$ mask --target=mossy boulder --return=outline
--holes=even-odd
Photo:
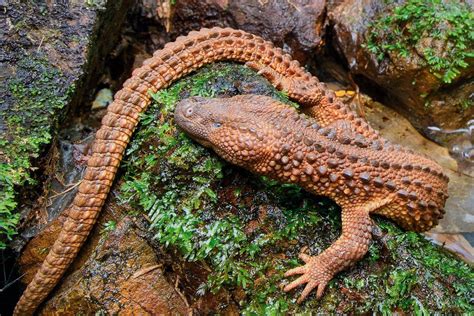
[[[446,314],[474,312],[470,301],[474,284],[474,269],[417,233],[403,231],[387,220],[375,217],[374,239],[366,256],[352,268],[339,274],[329,285],[323,298],[318,301],[312,296],[303,304],[296,305],[297,291],[285,294],[281,289],[284,271],[301,264],[296,257],[301,250],[314,255],[328,247],[340,234],[340,208],[329,200],[311,195],[295,186],[282,184],[249,173],[225,162],[213,153],[192,141],[173,124],[173,108],[178,100],[194,95],[222,97],[250,93],[266,94],[294,106],[283,94],[274,90],[266,81],[244,66],[220,63],[205,68],[164,90],[152,95],[154,101],[146,113],[142,115],[140,124],[127,150],[118,179],[90,240],[71,271],[63,280],[63,285],[53,293],[44,310],[72,310],[67,306],[81,306],[82,312],[117,312],[134,310],[122,299],[123,284],[117,289],[115,279],[122,276],[103,272],[100,263],[112,263],[130,275],[139,275],[147,267],[159,264],[160,285],[164,278],[174,286],[168,287],[173,299],[183,300],[188,308],[201,313],[238,313],[249,315],[295,313],[374,313],[388,314],[398,312],[428,315],[435,312]],[[124,233],[124,221],[131,227],[128,231],[154,250],[158,259],[143,261],[144,256],[150,257],[149,251],[123,254],[120,249],[130,249],[127,245],[104,247],[108,239]],[[138,292],[129,297],[147,297],[146,287],[136,286]],[[110,305],[115,300],[123,305]],[[103,284],[99,277],[102,270]]]
[[[434,139],[440,139],[439,135],[429,134],[427,127],[433,125],[446,129],[462,128],[474,116],[474,100],[472,94],[474,83],[474,43],[474,15],[472,2],[466,1],[410,0],[356,0],[358,1],[343,2],[331,5],[328,14],[328,23],[333,31],[329,43],[341,56],[355,80],[366,89],[404,114],[416,128]]]
[[[21,208],[25,217],[35,218],[34,214],[28,214],[29,206],[34,206],[37,196],[31,188],[44,178],[49,155],[43,155],[56,134],[59,122],[63,121],[67,112],[77,109],[88,96],[89,88],[96,83],[97,76],[83,75],[100,70],[103,66],[104,57],[114,45],[119,33],[120,26],[131,3],[131,0],[111,1],[62,2],[50,1],[24,1],[14,0],[7,3],[1,1],[0,8],[0,94],[0,249],[3,249],[18,229]]]

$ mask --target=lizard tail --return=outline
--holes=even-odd
[[[181,77],[207,64],[221,60],[231,60],[241,62],[256,62],[272,69],[283,77],[292,77],[306,84],[318,85],[318,81],[308,73],[280,49],[258,37],[242,31],[225,28],[214,28],[194,31],[183,37],[179,37],[175,42],[169,43],[161,50],[155,52],[154,56],[144,62],[143,66],[133,71],[132,77],[125,82],[123,88],[117,92],[114,99],[102,121],[101,127],[97,132],[83,180],[67,213],[68,217],[58,237],[43,263],[21,297],[15,308],[14,315],[31,315],[51,292],[76,256],[91,230],[107,197],[126,147],[139,120],[139,114],[145,110],[150,102],[148,91],[154,92],[167,86]]]

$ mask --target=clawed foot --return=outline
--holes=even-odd
[[[303,106],[313,106],[315,101],[314,97],[321,93],[317,85],[317,81],[313,78],[307,78],[291,76],[287,75],[288,76],[283,75],[271,67],[255,62],[247,62],[245,65],[257,72],[258,75],[261,75],[269,81],[278,90],[286,92],[291,98],[299,103]]]
[[[321,298],[325,288],[330,280],[331,280],[333,275],[328,268],[325,267],[323,263],[318,260],[318,256],[313,257],[302,253],[298,257],[305,262],[305,265],[288,270],[285,274],[285,277],[302,274],[301,276],[284,287],[284,291],[287,292],[301,285],[306,284],[306,285],[301,295],[296,303],[300,303],[306,299],[313,289],[317,288],[316,297]]]

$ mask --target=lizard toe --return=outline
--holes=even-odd
[[[297,279],[293,281],[284,287],[284,292],[288,292],[299,286],[304,284],[308,282],[308,280],[307,275],[302,275]]]
[[[289,270],[285,272],[284,276],[286,277],[295,275],[300,274],[305,274],[306,270],[305,266],[300,266]]]
[[[285,286],[283,290],[286,292],[290,291],[301,285],[306,284],[306,285],[297,302],[299,303],[303,302],[312,291],[317,288],[316,295],[318,299],[322,297],[324,290],[331,279],[332,279],[333,275],[318,258],[318,256],[314,257],[301,253],[299,256],[306,264],[289,270],[285,273],[285,277],[296,275],[300,275],[297,279]]]
[[[319,283],[319,282],[313,280],[309,282],[308,282],[305,287],[297,301],[298,304],[302,303],[312,291],[314,288],[318,287]],[[319,292],[319,287],[318,290]]]

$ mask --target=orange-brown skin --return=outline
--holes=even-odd
[[[141,68],[136,69],[120,91],[116,93],[114,101],[109,107],[96,136],[84,178],[68,211],[68,219],[44,262],[18,302],[15,311],[16,315],[31,315],[52,290],[75,257],[91,230],[106,199],[125,149],[136,126],[141,112],[145,110],[150,102],[149,91],[154,92],[170,85],[171,83],[206,64],[221,60],[228,60],[243,62],[265,76],[276,87],[287,92],[289,97],[302,105],[305,112],[317,119],[320,125],[325,126],[332,124],[339,130],[346,123],[351,123],[356,138],[370,140],[380,139],[377,132],[372,129],[346,106],[335,99],[334,94],[326,89],[324,85],[308,73],[280,49],[258,37],[239,30],[216,28],[192,32],[187,36],[178,38],[175,42],[167,44],[162,50],[155,52],[153,57],[145,61]],[[392,155],[398,155],[398,151],[394,150]],[[420,158],[419,165],[426,161]],[[439,166],[433,170],[439,171]]]
[[[295,183],[315,194],[327,196],[335,200],[342,207],[342,235],[336,242],[318,256],[299,255],[306,265],[287,271],[286,276],[302,274],[299,278],[286,286],[285,292],[303,284],[307,284],[298,301],[303,301],[313,289],[317,287],[317,297],[321,296],[325,287],[335,274],[354,263],[364,256],[370,243],[372,224],[369,213],[383,214],[407,229],[425,231],[435,225],[444,213],[443,207],[447,196],[447,177],[443,175],[441,167],[432,161],[419,155],[401,150],[381,138],[369,140],[365,137],[355,137],[351,124],[338,121],[326,127],[321,127],[316,121],[277,101],[265,96],[243,95],[225,99],[192,98],[181,101],[175,109],[175,122],[195,140],[212,149],[223,158],[254,173],[264,175],[284,182]]]

